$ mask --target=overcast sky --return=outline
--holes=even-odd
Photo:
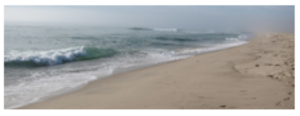
[[[263,30],[294,31],[294,6],[4,6],[4,17],[5,24],[33,24],[56,25],[104,26],[116,26],[139,27],[155,27],[168,28],[209,29],[246,29]]]

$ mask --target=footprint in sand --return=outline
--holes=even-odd
[[[220,105],[220,107],[225,108],[227,106],[225,105]]]

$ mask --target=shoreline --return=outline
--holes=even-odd
[[[192,56],[187,56],[183,58],[179,58],[174,60],[168,61],[159,62],[147,64],[133,66],[117,68],[114,70],[113,70],[111,74],[103,76],[95,76],[96,79],[88,81],[87,82],[68,90],[63,91],[63,90],[58,91],[55,93],[51,95],[46,96],[38,98],[35,99],[29,102],[22,104],[17,105],[13,107],[5,108],[8,109],[18,109],[32,104],[42,102],[49,99],[60,96],[62,95],[71,93],[79,90],[86,86],[88,84],[94,81],[96,81],[109,77],[113,76],[117,74],[124,73],[132,71],[146,68],[151,67],[158,65],[162,65],[167,63],[174,62],[181,60],[183,60],[187,58],[194,57],[200,55],[223,50],[229,49],[243,45],[248,43],[243,43],[244,44],[234,46],[232,47],[225,48],[223,49],[219,49],[208,51],[197,53],[196,53],[187,54]],[[247,38],[247,42],[250,40],[251,40],[251,38]],[[186,54],[181,54],[184,55],[188,55]]]
[[[291,62],[283,61],[278,67],[276,63],[280,61],[275,58],[269,64],[263,63],[270,61],[267,49],[265,45],[279,41],[271,38],[274,37],[284,38],[295,35],[289,34],[261,35],[255,39],[251,39],[248,44],[202,54],[183,59],[168,62],[164,63],[160,63],[140,68],[118,73],[90,82],[85,86],[74,91],[22,107],[19,109],[181,109],[185,108],[190,109],[217,109],[221,108],[238,109],[255,109],[259,108],[276,109],[294,109],[294,80],[290,78],[295,75],[286,73],[286,70],[292,70],[280,66],[285,64],[289,65]],[[277,47],[272,49],[276,53],[281,51]],[[285,44],[283,45],[279,43],[284,48]],[[255,84],[262,84],[257,86]]]

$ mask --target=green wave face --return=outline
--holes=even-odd
[[[49,63],[47,62],[58,62],[55,64],[61,64],[76,61],[81,61],[85,60],[96,59],[108,57],[111,57],[119,53],[118,52],[118,51],[109,48],[105,49],[98,48],[92,47],[85,47],[84,50],[86,54],[87,55],[74,55],[75,58],[70,60],[71,59],[66,60],[61,58],[62,57],[55,57],[55,59],[53,61],[48,59],[44,62],[34,62],[35,59],[31,59],[23,61],[18,60],[7,62],[5,62],[5,67],[34,67],[49,66]],[[45,58],[40,58],[43,59],[45,60]],[[51,57],[53,56],[48,56]]]
[[[118,52],[116,50],[108,48],[109,49],[103,49],[91,47],[87,47],[86,49],[85,47],[85,50],[87,54],[86,56],[80,56],[75,59],[75,61],[86,60],[101,58],[107,57],[111,57],[117,54]]]

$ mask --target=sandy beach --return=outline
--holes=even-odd
[[[247,44],[229,49],[198,55],[193,57],[139,69],[127,72],[119,73],[106,78],[97,80],[76,91],[23,107],[20,109],[295,109],[294,95],[294,34],[284,33],[267,33],[259,34]]]

